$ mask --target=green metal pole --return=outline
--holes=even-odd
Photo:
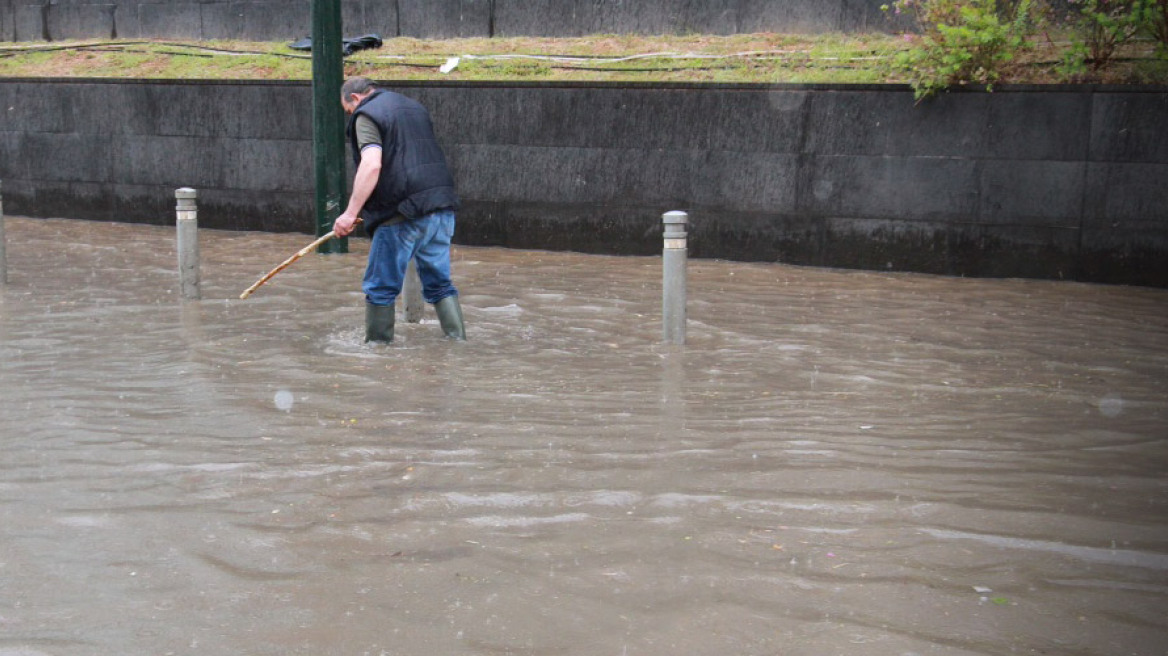
[[[314,146],[316,235],[320,237],[331,231],[333,222],[347,204],[344,155],[344,134],[345,118],[340,96],[343,79],[342,30],[340,0],[312,0],[313,116],[313,142]],[[348,253],[348,238],[330,240],[317,248],[320,253]]]

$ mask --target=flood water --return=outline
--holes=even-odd
[[[690,260],[688,345],[660,345],[660,259],[456,247],[454,267],[470,341],[445,342],[430,309],[421,325],[398,320],[397,343],[365,346],[359,282],[368,242],[352,239],[350,255],[307,256],[243,301],[238,293],[310,240],[311,236],[202,231],[202,301],[180,301],[173,228],[7,217],[8,284],[0,292],[0,656],[140,654],[763,655],[1163,655],[1168,642],[1168,290],[1023,280],[979,280]]]

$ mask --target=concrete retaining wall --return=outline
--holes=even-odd
[[[748,32],[779,32],[878,31],[891,26],[879,8],[883,0],[341,0],[345,36],[375,32],[385,37],[402,36],[434,38],[501,36],[572,36],[601,33],[680,34],[685,33],[728,34]],[[79,38],[157,38],[275,40],[295,40],[310,33],[310,0],[0,0],[0,41],[57,40]]]
[[[1000,89],[994,93],[954,92],[916,107],[907,87],[820,86],[420,83],[396,88],[430,106],[466,205],[459,218],[459,243],[627,254],[660,253],[660,213],[677,208],[692,212],[692,256],[965,275],[1058,278],[1168,286],[1168,88]],[[198,187],[201,226],[219,228],[312,231],[311,93],[308,83],[153,82],[0,80],[0,147],[5,209],[12,214],[173,223],[175,187]]]

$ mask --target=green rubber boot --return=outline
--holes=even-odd
[[[435,311],[442,329],[446,337],[459,341],[465,341],[466,337],[463,317],[457,294],[443,298],[434,305]]]
[[[366,304],[366,333],[365,342],[379,342],[388,343],[393,341],[395,318],[395,309],[394,305],[386,306],[378,306]]]

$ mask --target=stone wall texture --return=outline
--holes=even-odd
[[[575,36],[602,33],[641,34],[728,34],[758,32],[846,32],[884,30],[894,26],[880,10],[881,0],[340,0],[345,36],[375,33],[387,38],[397,36],[435,38],[502,36]],[[273,40],[293,40],[310,34],[310,0],[0,0],[0,41],[63,40],[77,38],[153,38]]]
[[[400,83],[390,87],[430,106],[464,201],[456,241],[465,244],[623,254],[660,253],[662,212],[679,209],[691,212],[691,256],[973,276],[1018,276],[1168,286],[1168,89],[1143,87],[1001,88],[994,92],[956,91],[917,106],[907,86],[603,84]],[[174,188],[199,188],[199,225],[212,228],[312,232],[313,167],[310,84],[299,82],[153,82],[0,79],[0,174],[7,213],[166,224],[174,222]]]

